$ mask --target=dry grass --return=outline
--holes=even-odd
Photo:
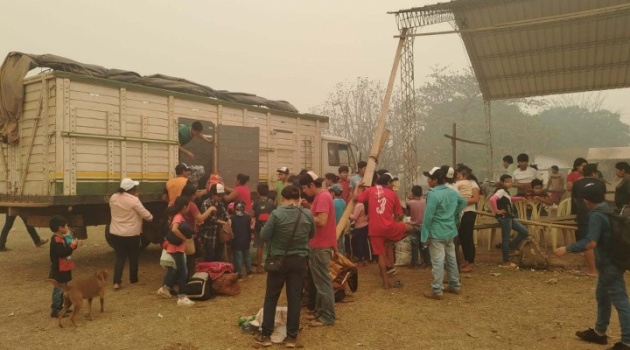
[[[394,278],[404,283],[404,288],[387,290],[381,288],[375,264],[360,269],[359,289],[351,303],[337,304],[338,322],[332,327],[302,330],[299,337],[307,349],[537,349],[593,349],[598,347],[578,342],[573,334],[577,330],[592,326],[595,318],[594,279],[575,276],[565,272],[508,271],[497,267],[498,252],[479,248],[481,264],[474,273],[462,279],[463,295],[446,295],[442,301],[424,299],[422,292],[430,287],[430,270],[413,270],[402,267]],[[158,246],[152,246],[142,255],[140,269],[140,284],[132,286],[125,284],[119,292],[107,291],[104,314],[96,312],[92,321],[81,318],[77,329],[71,326],[61,329],[48,317],[52,286],[45,282],[49,270],[48,247],[35,248],[18,220],[16,228],[9,236],[10,252],[0,253],[2,272],[0,276],[0,349],[252,349],[252,337],[241,333],[237,325],[238,316],[255,314],[262,305],[264,293],[264,278],[258,275],[242,284],[242,294],[237,297],[218,297],[210,301],[197,303],[193,308],[177,307],[175,300],[160,299],[155,293],[162,279],[162,271],[158,264],[159,253]],[[75,277],[89,274],[101,268],[113,269],[113,252],[104,241],[102,227],[89,229],[90,238],[73,254],[76,264]],[[619,341],[619,326],[614,312],[610,333],[613,341]],[[43,237],[49,235],[45,230],[40,230]]]

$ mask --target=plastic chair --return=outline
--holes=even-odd
[[[562,231],[563,237],[563,241],[564,245],[568,244],[570,240],[570,230],[557,228],[552,228],[550,231],[552,243],[552,248],[555,250],[557,247],[557,241],[558,233]],[[568,198],[563,200],[562,200],[558,206],[557,213],[557,217],[559,217],[571,215],[571,205],[572,199]]]
[[[478,236],[484,230],[488,230],[488,250],[491,249],[494,238],[497,231],[496,226],[491,228],[483,229],[475,229],[473,238],[475,246],[477,246],[477,242]],[[480,200],[478,203],[478,211],[484,211],[482,212],[492,213],[491,205],[489,201],[485,196],[481,196]],[[475,225],[482,224],[493,224],[497,223],[495,219],[489,216],[477,214],[475,222]]]

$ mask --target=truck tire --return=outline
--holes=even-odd
[[[109,230],[109,224],[105,226],[105,237],[108,244],[111,248],[114,248],[112,242],[112,235]],[[141,250],[144,250],[151,242],[142,233],[140,236],[140,246]]]

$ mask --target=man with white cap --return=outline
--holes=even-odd
[[[433,278],[432,290],[424,293],[426,297],[434,299],[442,299],[443,292],[442,288],[444,272],[445,260],[449,281],[449,285],[444,291],[455,294],[460,294],[460,284],[454,240],[458,235],[457,228],[462,210],[466,205],[466,201],[455,191],[445,186],[447,171],[435,166],[428,172],[423,172],[428,178],[428,183],[431,188],[427,196],[425,211],[421,233],[421,242],[424,244],[428,243],[431,257]]]
[[[314,237],[310,239],[309,244],[311,250],[309,258],[309,271],[308,275],[312,281],[308,293],[309,307],[314,307],[311,326],[333,325],[335,323],[334,292],[328,269],[329,263],[333,255],[337,250],[337,244],[335,214],[335,209],[332,197],[329,191],[322,185],[325,180],[311,171],[300,177],[300,185],[303,193],[309,196],[314,196],[310,209],[314,217],[316,229]]]
[[[115,263],[113,280],[114,286],[114,290],[118,290],[121,286],[123,269],[127,258],[129,259],[129,279],[131,284],[138,283],[138,260],[140,249],[140,235],[142,232],[142,220],[152,221],[153,217],[151,213],[144,207],[137,196],[136,188],[140,183],[129,178],[123,178],[117,192],[111,196],[109,202],[111,214],[111,219],[109,230],[111,237],[111,242],[115,252]]]

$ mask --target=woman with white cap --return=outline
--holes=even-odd
[[[138,258],[140,250],[140,235],[142,232],[142,219],[149,221],[153,219],[152,215],[142,204],[137,196],[137,187],[140,183],[129,178],[123,178],[117,193],[113,194],[110,199],[111,220],[109,228],[111,235],[111,242],[115,252],[115,262],[113,282],[115,291],[121,288],[122,276],[125,263],[128,257],[129,265],[130,283],[138,283]]]

